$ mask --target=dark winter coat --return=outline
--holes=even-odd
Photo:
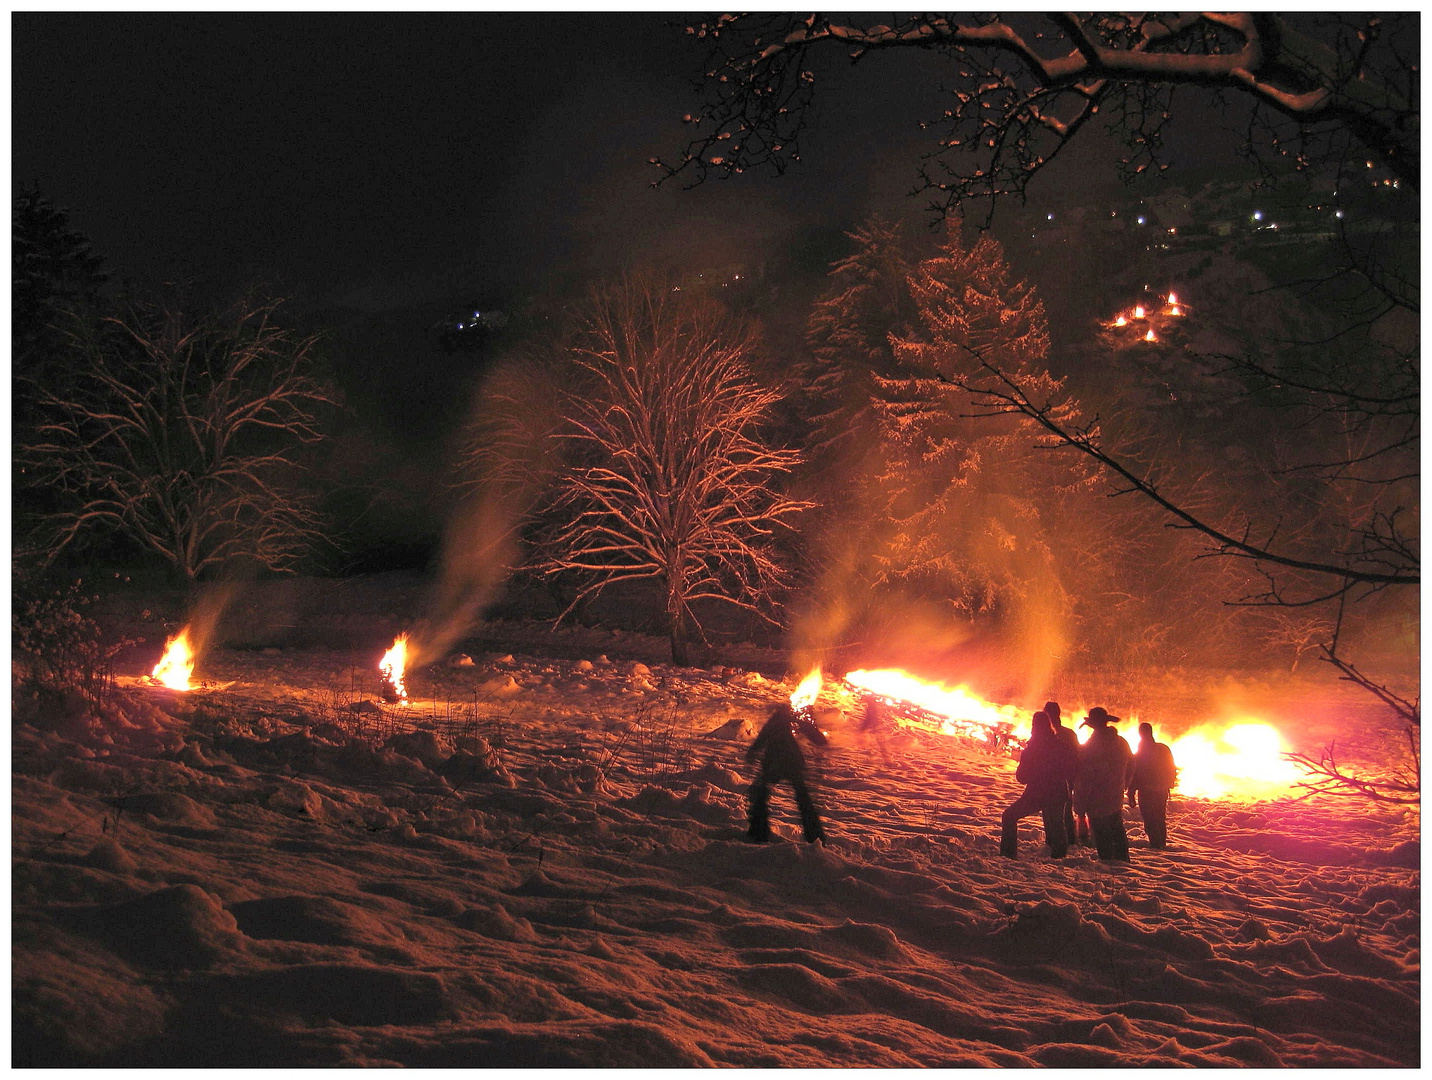
[[[1055,725],[1055,733],[1071,763],[1071,771],[1069,780],[1071,791],[1078,772],[1078,764],[1081,748],[1076,732],[1071,728],[1061,725]]]
[[[774,779],[803,775],[804,770],[804,757],[797,739],[797,733],[817,746],[828,746],[827,738],[807,712],[797,713],[786,704],[776,708],[746,751],[746,761],[753,761],[758,754],[763,754],[761,771],[767,778]]]
[[[1119,814],[1122,810],[1125,792],[1132,774],[1133,754],[1126,740],[1111,726],[1103,725],[1095,728],[1088,742],[1080,750],[1079,771],[1074,790],[1074,810],[1093,817]]]
[[[1062,802],[1067,796],[1069,783],[1075,778],[1076,758],[1056,735],[1035,734],[1022,752],[1016,772],[1016,780],[1026,785],[1024,795],[1037,801],[1038,805]]]
[[[1141,741],[1139,751],[1134,755],[1133,774],[1128,786],[1128,791],[1168,791],[1174,787],[1177,777],[1177,771],[1171,749],[1165,744],[1149,741]]]

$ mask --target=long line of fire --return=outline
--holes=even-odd
[[[989,702],[964,687],[928,681],[902,669],[854,670],[834,685],[825,683],[820,667],[805,675],[789,698],[796,710],[812,708],[823,691],[837,695],[844,707],[853,711],[858,701],[875,699],[900,725],[974,741],[995,752],[1014,753],[1023,747],[1031,710]],[[1154,738],[1170,744],[1179,771],[1178,792],[1184,796],[1207,799],[1263,800],[1290,795],[1301,774],[1285,756],[1287,749],[1278,730],[1256,718],[1243,717],[1204,724],[1169,738],[1154,724]],[[149,681],[177,690],[191,690],[195,657],[187,626],[167,642],[165,652]],[[382,696],[388,704],[409,705],[405,678],[408,661],[408,634],[401,634],[379,662]],[[1091,731],[1077,725],[1086,710],[1083,706],[1065,713],[1083,743]],[[1138,716],[1122,718],[1126,725],[1137,725]]]
[[[1173,738],[1153,724],[1155,740],[1169,743],[1179,770],[1178,792],[1185,796],[1204,799],[1264,800],[1289,795],[1302,774],[1285,756],[1287,749],[1279,732],[1266,722],[1247,716],[1225,721],[1204,723]],[[908,726],[972,740],[995,752],[1015,753],[1024,746],[1032,711],[987,701],[963,686],[952,687],[925,680],[901,669],[861,670],[848,672],[834,691],[853,705],[856,700],[872,697],[900,722]],[[804,678],[790,698],[796,709],[813,705],[823,686],[818,668]],[[1082,744],[1090,737],[1091,730],[1077,725],[1088,710],[1083,706],[1065,711]],[[1134,739],[1139,717],[1124,717],[1125,734]]]

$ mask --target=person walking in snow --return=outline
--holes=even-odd
[[[1067,838],[1071,844],[1076,842],[1088,846],[1091,842],[1091,835],[1087,817],[1081,814],[1077,823],[1073,809],[1073,791],[1080,748],[1077,733],[1071,728],[1065,727],[1061,721],[1061,708],[1058,701],[1046,701],[1043,710],[1050,719],[1057,736],[1074,762],[1074,773],[1070,777],[1063,816]]]
[[[1056,734],[1052,721],[1045,711],[1033,714],[1029,741],[1021,753],[1015,779],[1025,784],[1024,792],[1003,812],[1000,851],[1002,857],[1017,858],[1017,833],[1019,819],[1037,812],[1041,814],[1047,844],[1053,858],[1063,858],[1069,849],[1064,818],[1070,783],[1074,775],[1075,758]]]
[[[1127,788],[1129,807],[1138,808],[1150,848],[1161,849],[1167,848],[1167,809],[1169,794],[1177,779],[1177,768],[1169,745],[1156,742],[1151,724],[1143,721],[1139,726],[1139,748],[1134,757],[1133,772]]]
[[[770,786],[785,780],[791,784],[801,819],[804,838],[807,842],[824,841],[824,833],[817,808],[812,799],[806,782],[804,757],[797,738],[797,733],[816,746],[826,746],[829,742],[806,709],[798,713],[784,702],[774,710],[745,753],[747,762],[753,762],[758,754],[762,755],[758,771],[749,791],[749,819],[748,838],[756,843],[770,840],[769,807]]]
[[[1089,741],[1081,748],[1074,797],[1075,813],[1088,813],[1098,858],[1127,861],[1129,857],[1128,840],[1122,817],[1125,792],[1132,776],[1133,756],[1127,742],[1111,724],[1116,719],[1100,706],[1091,709],[1084,722],[1092,731]]]

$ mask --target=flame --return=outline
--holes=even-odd
[[[1118,315],[1115,320],[1114,325],[1118,327],[1126,326],[1128,321],[1124,315]]]
[[[818,666],[804,677],[790,696],[791,707],[798,712],[813,705],[821,689],[823,682],[821,668]]]
[[[404,681],[404,676],[407,663],[407,647],[408,635],[404,633],[398,636],[393,645],[381,658],[379,668],[384,680],[384,697],[396,703],[408,704],[408,696]]]
[[[995,705],[980,698],[962,686],[951,688],[939,683],[925,681],[900,669],[859,670],[848,673],[845,678],[852,685],[882,697],[910,703],[942,718],[941,730],[944,734],[986,737],[995,732],[1017,730],[1021,722],[1027,727],[1028,717],[1023,711],[1011,706]]]
[[[1205,799],[1228,798],[1261,799],[1285,794],[1301,777],[1297,768],[1283,756],[1286,748],[1278,731],[1264,722],[1254,719],[1243,719],[1230,725],[1204,725],[1177,738],[1169,744],[1180,774],[1176,791],[1183,795]]]
[[[1182,312],[1179,306],[1175,304],[1172,304],[1168,313],[1172,316],[1181,316]]]
[[[1150,328],[1143,339],[1148,342],[1155,342],[1157,339],[1154,330]]]
[[[1169,744],[1178,770],[1177,793],[1190,798],[1260,800],[1287,796],[1302,774],[1284,755],[1287,749],[1278,730],[1257,718],[1241,717],[1232,721],[1208,722],[1177,737],[1166,736],[1155,726],[1154,739]],[[850,671],[844,679],[852,687],[895,702],[918,707],[937,718],[941,733],[986,739],[1005,732],[1013,736],[1008,742],[1019,747],[1028,735],[1031,710],[990,703],[967,689],[926,681],[900,669]],[[1063,722],[1074,729],[1081,745],[1089,740],[1093,730],[1081,724],[1088,709],[1065,709]],[[1113,726],[1137,749],[1137,717],[1120,718]]]
[[[1134,312],[1134,318],[1139,319],[1145,318],[1145,309],[1140,305],[1135,307]]]
[[[188,690],[192,688],[191,678],[195,660],[194,654],[189,638],[189,627],[186,626],[175,636],[167,640],[164,654],[150,676],[156,681],[169,688],[179,690]]]
[[[1178,305],[1178,300],[1176,294],[1172,291],[1168,294],[1167,303],[1170,305]]]

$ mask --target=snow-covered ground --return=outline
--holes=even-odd
[[[374,659],[359,651],[214,651],[198,672],[218,686],[185,694],[137,687],[100,722],[82,723],[51,707],[13,738],[13,1033],[15,1065],[124,1066],[1183,1066],[1417,1066],[1420,1062],[1420,835],[1416,812],[1329,799],[1245,805],[1172,799],[1170,851],[1151,852],[1131,815],[1132,863],[1110,867],[1078,847],[1062,862],[1044,855],[1037,816],[1022,823],[1018,862],[997,856],[998,813],[1018,792],[1011,760],[927,731],[860,733],[828,692],[820,716],[833,742],[813,763],[830,846],[800,843],[788,787],[772,799],[778,843],[744,842],[745,746],[772,706],[792,689],[746,669],[683,670],[571,649],[559,658],[494,653],[412,674],[413,705],[376,709]]]

